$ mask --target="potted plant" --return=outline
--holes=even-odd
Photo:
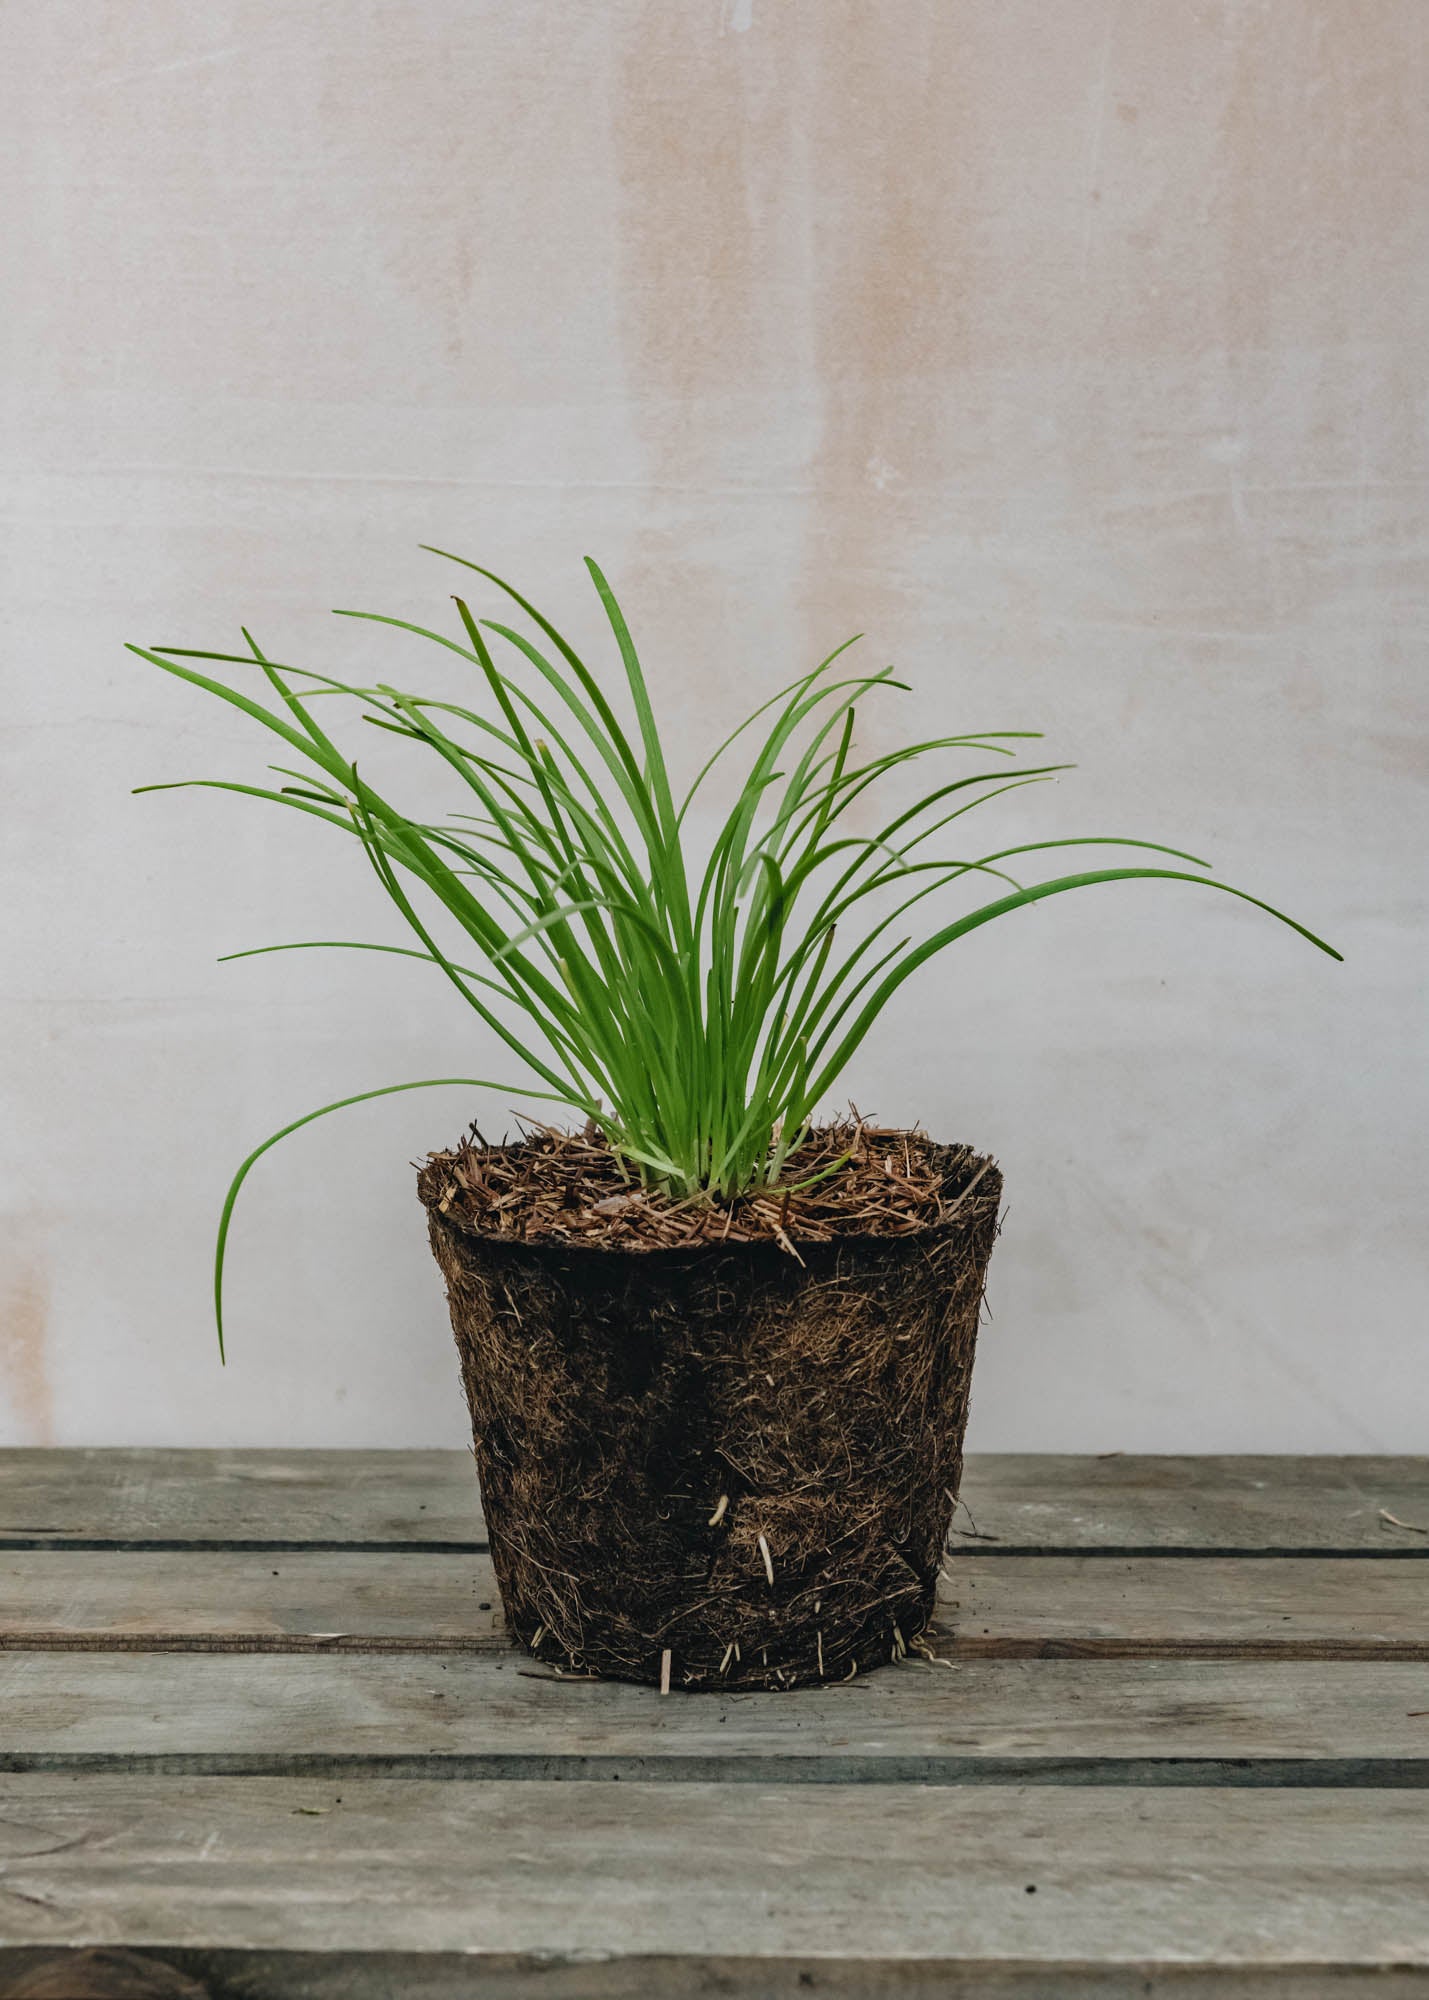
[[[719,745],[678,802],[633,640],[604,575],[588,563],[624,671],[626,722],[601,680],[535,606],[482,566],[450,556],[515,602],[526,628],[476,616],[459,595],[452,633],[377,617],[458,657],[474,691],[454,701],[346,681],[271,660],[245,630],[246,653],[133,646],[142,658],[243,711],[287,747],[272,784],[191,779],[319,818],[354,839],[415,942],[330,945],[402,953],[437,969],[537,1080],[523,1094],[576,1114],[577,1130],[536,1123],[518,1144],[488,1145],[477,1130],[421,1167],[418,1186],[450,1301],[497,1576],[512,1632],[558,1668],[678,1687],[784,1687],[851,1677],[916,1645],[930,1615],[958,1483],[975,1337],[1002,1182],[991,1159],[858,1118],[814,1122],[892,996],[921,965],[973,930],[1052,894],[1139,877],[1207,884],[1256,904],[1337,958],[1319,938],[1178,850],[1141,840],[1040,841],[954,859],[928,845],[976,808],[1069,766],[1006,767],[1024,730],[945,736],[864,757],[854,740],[858,703],[895,683],[891,670],[849,673],[842,648],[782,689]],[[414,818],[376,791],[315,711],[320,697],[357,702],[364,722],[421,750],[465,808]],[[235,1199],[255,1160],[286,1134],[347,1104],[434,1085],[497,1086],[462,1076],[387,1084],[309,1112],[253,1150],[234,1176],[219,1222],[214,1292],[221,1351],[224,1252]],[[1022,884],[1007,866],[1046,849],[1103,846],[1149,851],[1180,866],[1127,863]],[[975,762],[895,802],[873,832],[853,831],[852,806],[934,751]],[[696,866],[690,805],[736,745],[755,745]],[[993,884],[990,899],[928,929],[906,919],[935,890]],[[201,671],[196,661],[242,669],[252,691]]]

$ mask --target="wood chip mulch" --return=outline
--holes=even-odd
[[[655,1186],[642,1186],[592,1125],[574,1133],[531,1123],[519,1143],[488,1144],[475,1126],[454,1151],[431,1156],[422,1172],[424,1196],[435,1208],[483,1234],[528,1242],[569,1241],[609,1248],[676,1248],[705,1243],[774,1241],[797,1256],[797,1245],[853,1236],[904,1236],[942,1219],[944,1175],[927,1135],[850,1119],[813,1130],[786,1163],[778,1186],[752,1189],[726,1202],[707,1196],[677,1199]],[[834,1169],[812,1186],[798,1187],[823,1169]]]

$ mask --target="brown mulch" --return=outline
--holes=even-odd
[[[642,1186],[593,1126],[573,1133],[533,1123],[518,1144],[489,1145],[474,1126],[454,1151],[431,1155],[423,1172],[424,1196],[438,1212],[480,1234],[520,1242],[580,1243],[610,1249],[677,1248],[712,1242],[775,1242],[796,1255],[798,1244],[826,1243],[853,1236],[896,1237],[916,1233],[944,1219],[944,1177],[931,1142],[923,1131],[883,1128],[855,1117],[813,1130],[787,1161],[778,1186],[754,1188],[727,1201],[704,1195],[679,1200],[657,1186]],[[797,1185],[828,1169],[826,1177],[803,1189]]]

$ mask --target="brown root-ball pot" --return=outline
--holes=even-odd
[[[434,1252],[445,1274],[495,1572],[511,1631],[538,1657],[565,1670],[679,1688],[785,1688],[844,1679],[901,1655],[929,1621],[960,1478],[975,1338],[1002,1188],[998,1169],[966,1148],[936,1148],[942,1181],[943,1218],[904,1236],[847,1236],[829,1243],[705,1243],[677,1250],[499,1239],[451,1205],[446,1156],[433,1156],[419,1176]]]

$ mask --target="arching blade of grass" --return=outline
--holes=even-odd
[[[501,1019],[476,998],[456,968],[438,946],[408,898],[381,847],[363,786],[353,808],[367,854],[384,888],[432,958],[471,1007],[528,1066],[554,1088],[564,1101],[590,1101],[589,1093],[579,1086],[574,1090],[526,1046]],[[559,1042],[561,1031],[548,1013],[528,1004],[529,1015],[551,1040]],[[492,963],[498,966],[511,963],[517,955],[513,952],[492,951]]]
[[[836,648],[810,673],[796,678],[746,717],[718,746],[701,767],[685,795],[677,815],[677,825],[681,824],[695,795],[714,766],[740,736],[771,708],[792,696],[794,702],[817,681],[838,658],[860,640],[863,635],[857,633]]]
[[[363,941],[312,940],[299,941],[245,949],[220,955],[216,962],[229,963],[258,956],[301,950],[325,949],[376,952],[403,957],[440,968],[440,962],[427,951]],[[454,969],[466,980],[472,984],[484,987],[504,1000],[509,998],[508,990],[498,983],[468,967],[455,964]]]
[[[459,1087],[502,1090],[526,1097],[561,1103],[569,1101],[559,1094],[530,1089],[529,1085],[512,1086],[466,1077],[441,1077],[385,1086],[356,1093],[309,1112],[274,1133],[251,1152],[238,1168],[227,1190],[220,1217],[215,1253],[214,1276],[214,1303],[220,1358],[226,1362],[223,1321],[223,1280],[228,1238],[236,1199],[251,1169],[265,1153],[285,1138],[330,1113],[370,1100],[414,1090],[441,1087]]]
[[[642,669],[625,618],[601,570],[591,558],[586,558],[586,566],[595,584],[619,648],[636,711],[638,725],[645,753],[642,781],[653,797],[657,819],[667,850],[678,854],[675,814],[664,755]]]
[[[1140,868],[1096,871],[1061,878],[1033,886],[984,907],[940,930],[910,953],[877,988],[808,1093],[809,1104],[817,1102],[839,1074],[893,994],[915,970],[948,945],[989,922],[1049,896],[1092,885],[1125,880],[1154,879],[1186,882],[1215,889],[1253,905],[1280,921],[1335,960],[1342,961],[1342,954],[1314,933],[1265,901],[1213,878],[1180,871]]]
[[[487,628],[498,631],[523,650],[585,726],[598,749],[613,751],[622,772],[619,782],[627,801],[653,833],[658,825],[645,789],[640,765],[599,683],[562,635],[521,593],[494,572],[467,559],[429,545],[422,545],[427,551],[454,562],[488,579],[513,600],[556,648],[592,706],[589,711],[578,700],[572,687],[522,635],[486,620]]]

